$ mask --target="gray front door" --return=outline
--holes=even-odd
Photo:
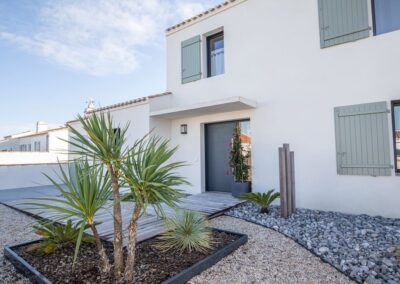
[[[230,148],[231,139],[235,126],[236,122],[225,122],[221,123],[205,124],[205,153],[206,163],[205,167],[206,181],[206,190],[211,191],[230,192],[234,181],[233,177],[230,172],[229,164]]]

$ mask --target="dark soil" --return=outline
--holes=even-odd
[[[113,279],[112,275],[101,277],[98,268],[99,259],[95,245],[91,244],[82,244],[75,269],[76,270],[72,271],[72,264],[74,247],[66,247],[44,256],[37,256],[34,252],[30,252],[27,245],[16,249],[16,253],[23,258],[37,270],[54,283],[112,283]],[[216,250],[236,240],[239,236],[223,232],[213,231],[213,237],[214,245],[212,250],[205,253],[194,252],[181,254],[175,251],[162,252],[154,246],[159,241],[155,238],[151,239],[142,242],[138,244],[136,258],[136,278],[134,283],[159,283],[171,277],[194,264],[208,255],[212,254]],[[105,242],[107,253],[112,261],[113,247],[111,243]]]

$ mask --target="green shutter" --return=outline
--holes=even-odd
[[[182,83],[186,83],[201,79],[201,45],[200,36],[196,36],[181,43],[181,56],[182,78]]]
[[[337,156],[337,173],[343,175],[391,176],[391,168],[388,117],[389,110],[387,109],[386,102],[373,103],[338,107],[334,108],[335,120],[336,148]]]
[[[364,38],[369,36],[368,0],[318,0],[321,48],[327,47]]]

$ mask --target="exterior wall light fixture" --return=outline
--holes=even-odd
[[[183,134],[187,134],[187,124],[181,124],[180,127],[180,133]]]

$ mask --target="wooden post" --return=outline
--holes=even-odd
[[[295,210],[295,186],[294,163],[294,152],[290,152],[289,144],[283,144],[283,147],[279,147],[279,169],[280,175],[281,213],[282,218],[288,218]]]
[[[287,181],[286,172],[287,174],[286,167],[286,162],[284,148],[280,146],[279,150],[279,154],[280,182],[280,197],[281,211],[281,215],[284,219],[288,217],[287,204]]]
[[[290,151],[289,144],[283,144],[286,166],[285,170],[286,172],[286,187],[287,211],[287,216],[290,216],[292,213],[292,183],[291,168]]]
[[[296,208],[295,188],[295,174],[294,157],[294,152],[292,151],[290,152],[291,170],[291,196],[292,200],[291,205],[292,203],[291,213],[294,213]]]

